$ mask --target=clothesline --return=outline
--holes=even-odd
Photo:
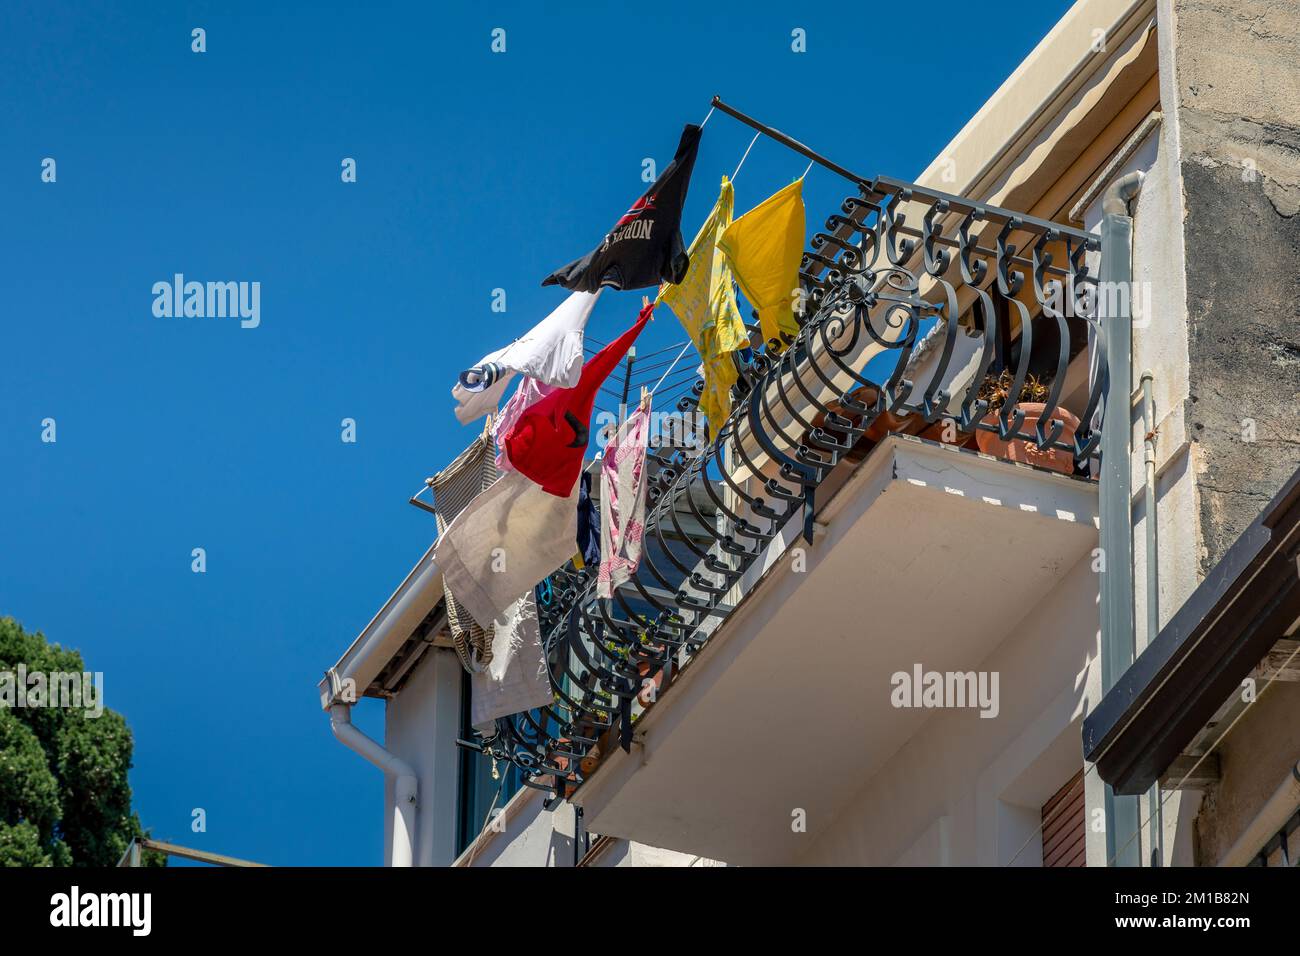
[[[632,371],[632,379],[637,384],[644,384],[661,374],[661,370],[671,365],[674,360],[666,358],[665,360],[647,365],[637,364]],[[679,348],[680,344],[673,346]]]
[[[666,390],[666,394],[657,395],[655,400],[658,404],[661,411],[671,409],[676,400],[690,394],[692,388],[687,384],[683,384]]]
[[[753,138],[743,154],[733,173],[730,178],[733,183],[753,147],[761,134],[756,132]]]
[[[653,396],[657,391],[664,381],[673,370],[691,346],[689,341],[678,354],[672,365],[663,374],[652,388],[649,393]]]
[[[637,363],[639,364],[650,358],[673,350],[674,349],[678,348],[678,343],[673,343],[673,344],[649,353],[643,356],[638,354],[637,359]]]
[[[666,382],[656,383],[656,391],[668,391],[684,385],[688,386],[699,378],[698,369],[689,366],[676,371]]]
[[[611,381],[617,382],[620,377],[626,381],[629,388],[638,388],[652,380],[659,369],[667,369],[660,376],[656,384],[656,389],[680,361],[685,351],[689,349],[692,343],[687,340],[649,353],[645,357],[639,356],[632,360],[624,359],[611,376]],[[675,358],[646,364],[645,360],[665,354],[675,349],[680,349]],[[601,391],[613,397],[620,397],[616,386],[601,386]]]
[[[690,387],[698,377],[696,370],[689,368],[683,368],[674,373],[673,378],[665,383],[663,379],[669,377],[667,372],[655,384],[650,394],[655,395],[662,389],[665,393],[676,392],[681,393]],[[624,394],[620,390],[603,387],[598,391],[602,395],[619,405],[625,404]],[[649,379],[638,382],[629,383],[626,401],[631,402],[638,397],[640,389]],[[597,410],[605,410],[598,406]]]
[[[678,370],[664,382],[656,384],[654,394],[657,401],[665,401],[689,393],[699,376],[697,370],[692,368],[683,368]],[[602,388],[600,401],[594,410],[606,412],[617,417],[614,410],[625,404],[621,392]],[[639,397],[640,384],[634,384],[629,388],[628,404],[634,403]]]
[[[639,368],[634,369],[631,381],[633,385],[638,386],[649,383],[658,379],[665,369],[671,370],[674,361],[666,360],[662,362],[655,363],[653,367]]]

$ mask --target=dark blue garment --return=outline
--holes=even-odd
[[[591,497],[591,476],[586,470],[580,475],[577,511],[577,541],[578,551],[582,556],[584,564],[593,569],[599,566],[601,557],[600,546],[600,527],[599,516],[594,502]]]

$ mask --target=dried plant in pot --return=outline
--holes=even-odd
[[[1071,475],[1074,470],[1074,458],[1071,452],[1053,448],[1041,450],[1035,442],[1022,439],[1003,440],[997,432],[980,429],[975,436],[980,451],[1012,461],[1030,464]],[[978,396],[990,406],[980,422],[997,426],[1004,407],[1011,398],[1015,378],[1009,369],[995,375],[989,375],[981,384]],[[1046,407],[1045,400],[1050,393],[1049,385],[1033,375],[1027,375],[1014,407],[1025,414],[1021,432],[1032,433]],[[1078,417],[1060,405],[1053,410],[1053,419],[1061,421],[1064,426],[1056,441],[1071,443],[1080,425]]]

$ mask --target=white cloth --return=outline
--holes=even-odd
[[[463,609],[484,627],[493,621],[515,601],[577,553],[577,486],[566,499],[551,495],[517,471],[508,472],[465,507],[435,543],[434,559]]]
[[[510,379],[521,373],[553,387],[571,388],[577,385],[582,371],[585,327],[601,291],[594,293],[574,292],[544,320],[512,343],[486,356],[463,374],[451,391],[457,402],[455,412],[458,420],[464,425],[496,409]]]
[[[525,595],[514,602],[495,620],[491,662],[484,669],[471,675],[471,725],[482,733],[490,734],[494,719],[549,705],[553,699],[535,602],[530,588]]]

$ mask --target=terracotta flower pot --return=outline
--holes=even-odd
[[[901,417],[889,411],[883,411],[873,420],[864,433],[864,435],[877,443],[889,434],[904,430],[913,416],[909,415]]]
[[[919,437],[927,440],[954,445],[960,447],[967,446],[973,437],[971,433],[963,432],[956,428],[955,423],[949,424],[945,419],[940,418],[919,433]]]
[[[1056,449],[1040,450],[1034,442],[1017,439],[1007,442],[1002,440],[996,432],[981,429],[975,434],[979,451],[1009,460],[1035,465],[1065,474],[1074,473],[1074,456],[1069,452]],[[1065,426],[1056,440],[1067,443],[1072,441],[1080,424],[1078,416],[1058,405],[1053,414],[1053,418],[1061,420]],[[1026,415],[1021,431],[1032,431],[1046,406],[1042,403],[1022,402],[1016,406]],[[995,410],[988,413],[980,421],[996,425],[1000,412]]]
[[[569,770],[569,758],[566,756],[558,756],[553,761],[555,766],[559,769],[565,771]],[[557,745],[570,743],[569,738],[565,737],[561,737],[556,740]]]
[[[637,665],[638,672],[642,679],[642,685],[636,697],[643,707],[650,705],[654,699],[650,687],[645,685],[645,678],[649,676],[651,665],[648,661],[640,661]],[[662,668],[654,674],[653,681],[654,693],[657,697],[658,691],[662,688],[663,678],[663,672]]]

